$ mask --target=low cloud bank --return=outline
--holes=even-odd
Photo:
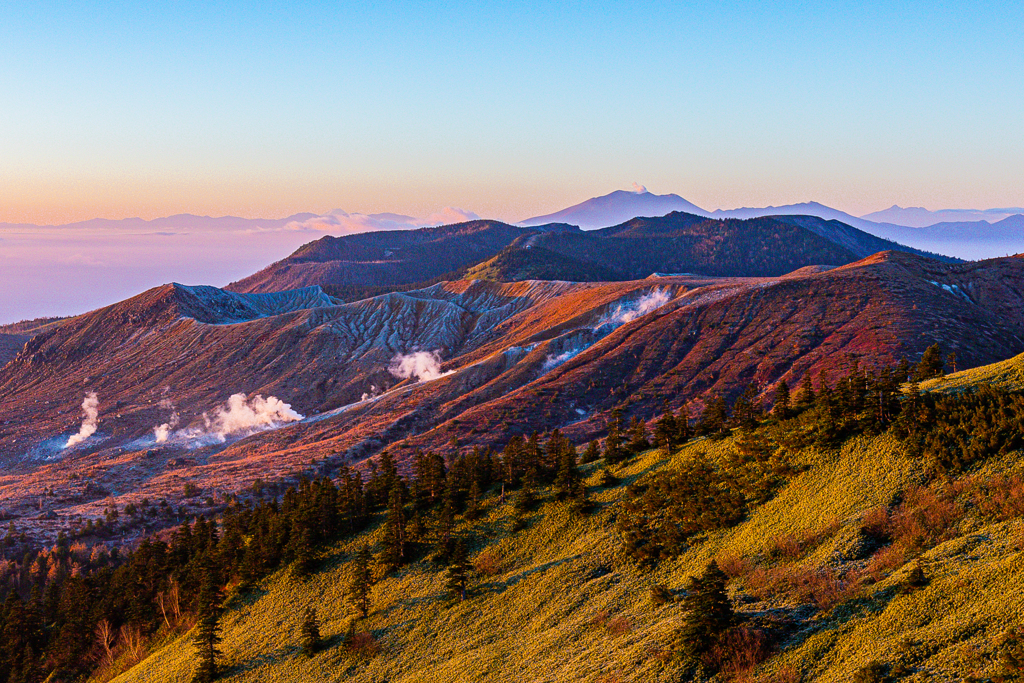
[[[83,421],[77,434],[71,436],[66,443],[64,448],[72,448],[80,444],[85,441],[97,431],[98,421],[98,398],[95,392],[90,391],[86,395],[81,406],[83,413]]]
[[[350,213],[340,209],[336,209],[326,214],[313,217],[303,221],[293,221],[285,225],[284,229],[288,230],[355,233],[386,230],[405,230],[423,227],[457,223],[480,219],[475,213],[454,207],[446,207],[441,211],[420,218],[390,213],[372,214]]]

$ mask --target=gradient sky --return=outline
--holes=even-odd
[[[395,211],[419,216],[453,205],[490,217],[518,220],[640,182],[656,193],[675,192],[708,209],[816,200],[858,215],[897,203],[931,208],[1017,206],[1024,204],[1024,10],[1021,3],[627,3],[225,3],[7,3],[0,8],[0,222],[62,223],[96,217],[153,217],[177,213],[277,217],[301,211]]]

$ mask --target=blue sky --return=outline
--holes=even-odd
[[[268,217],[303,211],[395,211],[420,216],[448,205],[514,221],[638,182],[659,193],[675,192],[708,209],[816,200],[859,215],[897,203],[931,208],[1017,206],[1024,202],[1024,50],[1020,49],[1024,10],[1012,3],[789,3],[599,3],[219,3],[5,3],[0,15],[0,221],[65,222],[93,217],[158,216],[181,212]]]

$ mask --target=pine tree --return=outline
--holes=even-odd
[[[407,558],[406,547],[406,524],[404,490],[401,480],[396,478],[392,486],[388,500],[388,510],[384,532],[384,548],[382,562],[387,569],[392,570],[404,564]]]
[[[772,414],[778,419],[783,420],[788,418],[790,413],[790,392],[788,384],[785,380],[781,380],[776,389]]]
[[[665,455],[669,456],[677,444],[678,427],[676,418],[666,400],[663,414],[656,424],[654,433],[655,439],[655,445],[662,450]]]
[[[559,456],[557,475],[554,483],[557,500],[565,500],[573,496],[578,490],[582,482],[582,476],[577,466],[575,449],[569,443],[567,448],[563,448]]]
[[[198,661],[198,667],[193,678],[193,683],[210,683],[217,678],[218,670],[218,658],[221,654],[217,646],[221,642],[220,629],[221,596],[211,567],[207,564],[204,570],[198,600],[198,621],[193,639]]]
[[[304,579],[310,575],[314,564],[310,530],[304,526],[301,530],[297,530],[295,533],[297,539],[294,550],[294,556],[293,575],[298,579]]]
[[[626,455],[622,446],[621,423],[621,413],[617,410],[613,411],[612,418],[608,426],[608,433],[605,439],[603,456],[606,464],[613,465],[622,461]]]
[[[588,444],[581,456],[580,460],[581,464],[588,464],[597,460],[601,457],[599,443],[595,440],[591,440]]]
[[[734,404],[732,417],[735,424],[741,428],[747,430],[755,428],[761,416],[761,410],[756,403],[758,391],[757,385],[751,382]]]
[[[308,657],[312,656],[321,648],[321,640],[320,627],[316,611],[315,609],[307,607],[305,611],[301,629],[301,643],[303,653]]]
[[[941,351],[938,344],[936,343],[927,348],[923,354],[921,360],[916,367],[914,373],[914,379],[918,381],[923,381],[934,377],[939,376],[943,373],[944,363],[941,356]]]
[[[629,433],[630,433],[629,452],[633,454],[639,454],[650,448],[646,425],[637,415],[631,419]]]
[[[801,381],[796,400],[796,404],[799,409],[804,409],[814,404],[816,397],[812,382],[811,374],[809,370],[804,375]]]
[[[348,594],[349,601],[362,617],[367,617],[370,609],[370,594],[372,579],[370,564],[371,556],[369,546],[364,543],[357,553],[352,563]]]
[[[468,520],[472,521],[478,519],[482,513],[480,497],[481,498],[480,486],[478,482],[475,478],[471,483],[467,499],[466,508],[464,512],[464,517]]]
[[[448,568],[447,587],[452,594],[459,597],[460,601],[465,601],[467,594],[467,589],[469,574],[472,568],[468,561],[466,545],[461,538],[455,544],[451,562]]]
[[[728,418],[728,411],[724,398],[720,397],[714,397],[706,406],[697,427],[698,434],[716,437],[723,437],[728,435],[728,430],[727,426]]]
[[[677,635],[677,651],[685,658],[691,661],[699,660],[702,655],[709,652],[719,641],[722,635],[733,625],[734,613],[726,591],[727,577],[712,560],[700,576],[691,578],[687,587],[687,593],[682,601],[687,612],[684,623]]]

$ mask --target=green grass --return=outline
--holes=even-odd
[[[459,604],[445,595],[443,571],[421,561],[374,585],[372,615],[358,624],[376,636],[382,651],[370,660],[356,660],[339,645],[353,618],[345,600],[347,562],[363,537],[325,551],[319,570],[305,582],[296,583],[285,570],[267,579],[251,594],[235,598],[224,620],[225,681],[336,681],[407,683],[441,681],[490,681],[536,683],[547,681],[677,681],[679,670],[657,658],[684,616],[678,603],[654,608],[648,592],[656,581],[678,590],[712,558],[730,555],[761,559],[777,536],[835,528],[836,532],[794,563],[812,568],[829,562],[836,542],[856,526],[863,511],[886,504],[919,478],[919,466],[903,457],[899,443],[887,436],[852,440],[835,452],[804,452],[808,468],[738,526],[700,538],[681,557],[644,570],[619,555],[612,508],[632,479],[672,464],[653,450],[621,469],[622,485],[608,490],[597,489],[598,471],[591,466],[589,483],[598,507],[590,517],[575,517],[562,505],[548,502],[533,515],[528,528],[511,534],[511,503],[499,506],[490,498],[487,517],[478,524],[473,557],[486,548],[502,557],[502,573],[475,579],[472,598]],[[1024,619],[1022,521],[985,525],[967,520],[955,537],[923,555],[932,580],[924,590],[899,596],[894,587],[908,567],[897,568],[889,578],[865,588],[862,597],[804,620],[784,645],[784,651],[754,672],[764,680],[784,680],[783,672],[803,674],[805,680],[844,681],[870,659],[907,664],[914,680],[961,680],[969,674],[991,674],[993,645],[1003,629]],[[156,651],[116,681],[189,681],[192,647],[186,635]],[[306,606],[317,608],[328,647],[309,660],[299,653],[299,625]],[[743,579],[730,585],[745,614],[793,615],[797,605],[774,599],[771,604],[745,600]],[[716,458],[732,443],[700,441],[683,448],[672,460],[689,458],[699,451]],[[378,529],[367,533],[371,543],[378,541]]]

